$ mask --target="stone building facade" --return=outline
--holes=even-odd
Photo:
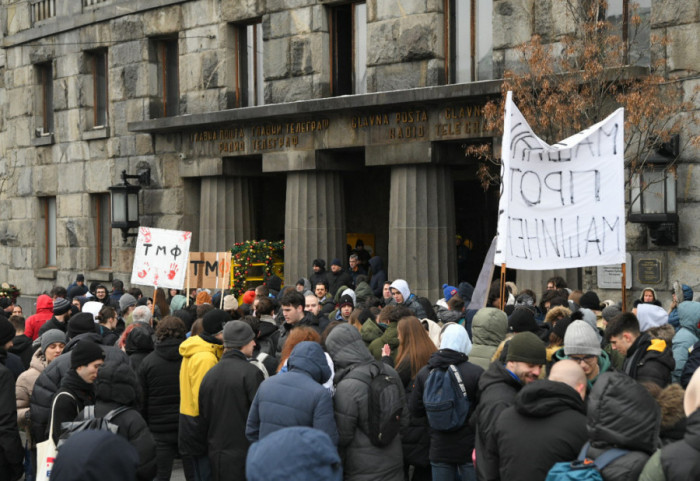
[[[285,282],[309,275],[313,258],[346,258],[347,233],[371,234],[373,251],[384,259],[390,278],[406,277],[415,293],[437,299],[443,282],[457,282],[455,233],[471,239],[473,246],[470,270],[475,278],[496,226],[497,193],[480,191],[475,159],[464,157],[464,146],[473,142],[495,144],[499,141],[484,129],[480,106],[501,92],[498,79],[515,56],[513,48],[533,35],[571,30],[559,3],[549,0],[369,0],[362,2],[319,0],[1,0],[3,36],[0,135],[5,183],[0,194],[0,278],[21,286],[25,294],[36,294],[56,284],[67,285],[79,271],[90,281],[129,280],[133,256],[133,238],[123,243],[119,231],[109,228],[109,186],[119,183],[122,170],[132,174],[151,168],[151,185],[141,190],[141,225],[193,231],[193,251],[224,250],[245,239],[285,239]],[[632,260],[654,258],[663,266],[660,288],[679,278],[694,286],[700,283],[697,252],[700,233],[695,217],[699,187],[692,170],[699,153],[689,148],[678,171],[679,248],[655,248],[642,227],[627,227]],[[666,33],[674,42],[663,54],[690,96],[700,69],[700,7],[695,0],[670,1],[650,0],[652,33]],[[595,272],[568,273],[573,283],[595,284]],[[519,281],[538,284],[548,273],[519,273]]]

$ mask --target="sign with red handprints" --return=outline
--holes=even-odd
[[[131,280],[132,284],[168,288],[183,289],[191,239],[191,232],[161,229],[148,227],[140,227],[134,257]]]

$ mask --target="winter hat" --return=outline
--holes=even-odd
[[[70,310],[71,303],[65,298],[57,297],[54,301],[53,307],[53,311],[54,315],[62,315]]]
[[[205,291],[202,291],[197,294],[195,304],[198,305],[207,304],[211,304],[212,302],[212,298],[210,294]]]
[[[90,313],[82,312],[72,317],[68,322],[67,335],[70,339],[84,333],[95,332],[95,324],[93,315]]]
[[[599,298],[596,292],[592,291],[588,291],[582,295],[579,302],[579,306],[582,308],[587,308],[595,311],[601,309],[601,303]]]
[[[528,308],[524,306],[515,307],[515,309],[508,319],[509,330],[516,333],[529,331],[534,333],[539,329],[533,312]]]
[[[341,308],[346,305],[349,305],[354,308],[354,303],[352,297],[346,294],[341,296],[339,303],[339,308]]]
[[[83,274],[78,274],[76,278],[76,282],[84,282],[85,280],[85,278]]]
[[[10,341],[13,340],[16,334],[15,329],[8,319],[3,316],[0,316],[0,348]]]
[[[621,309],[617,304],[609,306],[602,310],[602,316],[605,321],[609,322],[614,318],[622,313]]]
[[[224,297],[223,308],[225,310],[237,310],[238,308],[238,301],[234,295],[229,294]]]
[[[70,352],[71,352],[70,368],[75,369],[81,366],[85,366],[99,359],[104,360],[105,358],[105,354],[101,346],[88,339],[81,339]]]
[[[96,301],[88,301],[82,306],[81,311],[89,313],[93,315],[93,319],[95,319],[105,305],[101,303]]]
[[[515,306],[535,306],[535,302],[531,295],[525,294],[521,294],[516,297],[515,302]]]
[[[445,301],[449,301],[452,297],[458,293],[458,291],[456,287],[448,285],[449,284],[443,284],[442,287],[443,292]]]
[[[564,352],[567,356],[574,355],[592,355],[599,356],[601,352],[600,343],[597,335],[597,331],[593,330],[589,324],[584,321],[577,320],[571,323],[566,331],[564,338]]]
[[[546,351],[545,344],[533,332],[521,332],[514,335],[509,344],[506,362],[523,362],[538,365],[543,365],[546,361]]]
[[[173,312],[181,309],[185,306],[187,301],[186,297],[180,294],[174,296],[173,297],[170,302],[170,310]]]
[[[250,290],[245,292],[242,298],[242,303],[252,305],[255,299],[256,295],[254,290]]]
[[[59,342],[65,344],[66,344],[66,334],[58,329],[50,329],[42,334],[40,337],[41,351],[44,352],[51,344]]]
[[[130,294],[126,293],[125,293],[120,297],[119,302],[119,307],[121,314],[125,313],[128,308],[129,307],[136,304],[136,298]]]
[[[322,259],[315,259],[312,264],[315,268],[315,266],[322,268],[320,269],[325,269],[325,261]]]
[[[458,286],[458,293],[467,305],[471,301],[474,291],[474,287],[470,283],[466,282],[461,282]]]
[[[340,259],[336,258],[334,258],[331,263],[331,266],[338,266],[342,267],[342,263],[341,263]]]
[[[231,320],[230,314],[220,309],[213,309],[206,313],[203,318],[202,323],[203,329],[205,333],[212,335],[218,334],[220,332],[224,329],[224,324]]]
[[[443,330],[440,337],[440,349],[450,349],[454,351],[469,355],[472,349],[472,344],[465,328],[459,324],[453,323],[447,323]]]
[[[668,314],[662,307],[652,304],[642,303],[637,306],[637,317],[640,327],[640,332],[645,332],[652,328],[661,326],[668,323]]]
[[[223,331],[223,345],[227,348],[239,348],[248,344],[251,340],[255,338],[255,334],[248,323],[241,321],[235,320],[227,323],[226,324]]]
[[[246,480],[251,481],[263,481],[285,479],[290,481],[307,480],[312,479],[330,481],[342,481],[343,477],[341,461],[336,448],[328,435],[323,431],[307,427],[290,427],[277,430],[251,445],[246,460]],[[286,456],[279,456],[280,446],[285,446]]]
[[[355,292],[351,289],[349,288],[347,288],[341,292],[341,297],[346,295],[351,297],[353,301],[353,304],[356,304],[357,302],[356,296]]]
[[[405,280],[401,279],[397,279],[391,283],[390,288],[393,288],[399,291],[403,297],[404,303],[409,299],[410,295],[410,289],[408,284]]]
[[[556,323],[552,329],[552,333],[556,334],[560,339],[564,339],[565,334],[569,325],[573,322],[570,317],[564,317],[556,322]]]
[[[82,286],[76,285],[72,287],[67,291],[67,296],[69,299],[73,299],[73,298],[85,295],[88,291],[88,290],[87,286],[83,285]]]

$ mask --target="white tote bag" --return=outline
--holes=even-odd
[[[53,418],[56,401],[60,394],[66,394],[73,397],[68,393],[63,392],[55,397],[52,404],[50,420],[50,432],[47,440],[37,444],[36,448],[37,452],[37,471],[35,481],[49,481],[54,462],[57,455],[57,448],[53,439]]]

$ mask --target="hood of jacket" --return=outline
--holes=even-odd
[[[93,342],[103,346],[103,336],[95,332],[86,333],[80,334],[70,339],[65,346],[62,353],[70,352],[77,344],[80,340],[85,339],[89,339]]]
[[[40,374],[44,370],[47,365],[47,363],[44,358],[40,348],[34,352],[34,353],[30,361],[30,368],[37,370]]]
[[[684,284],[682,285],[683,299],[685,301],[692,301],[694,295],[694,291],[693,290],[690,286]]]
[[[691,331],[696,337],[700,337],[700,329],[697,327],[700,320],[700,302],[685,301],[678,304],[678,313],[680,325],[685,328]]]
[[[139,383],[133,370],[127,363],[106,363],[99,369],[97,378],[95,382],[95,394],[97,399],[103,401],[116,403],[129,406],[134,405],[139,393]]]
[[[587,424],[589,436],[592,446],[598,448],[606,448],[610,446],[615,446],[625,449],[641,451],[652,454],[656,448],[657,439],[659,435],[661,416],[659,406],[647,389],[626,374],[618,372],[606,372],[599,376],[590,394],[588,402]]]
[[[356,301],[359,302],[363,302],[370,297],[374,295],[371,288],[367,282],[361,282],[356,285],[355,291]]]
[[[155,343],[154,350],[156,351],[157,355],[166,360],[171,361],[175,361],[180,360],[182,356],[180,355],[179,348],[180,344],[185,340],[173,337],[169,337]]]
[[[126,340],[125,347],[127,354],[132,354],[138,352],[149,352],[154,350],[154,342],[149,328],[137,325],[129,334]]]
[[[408,301],[411,296],[410,288],[408,284],[405,280],[401,279],[396,279],[398,280],[393,281],[390,287],[399,291],[402,295],[404,305]]]
[[[8,351],[16,354],[20,354],[34,342],[30,338],[25,335],[14,336],[13,342],[13,346]]]
[[[36,308],[36,314],[34,315],[48,316],[48,318],[53,317],[53,299],[49,296],[45,294],[41,294],[37,299]]]
[[[370,257],[369,264],[372,274],[375,274],[383,270],[383,263],[381,257],[377,256],[375,256],[371,258]]]
[[[375,321],[371,319],[367,319],[363,324],[361,330],[361,336],[364,342],[367,344],[371,343],[375,338],[381,337],[384,331],[382,329]]]
[[[474,316],[472,323],[472,331],[473,343],[477,345],[498,346],[505,338],[508,331],[508,319],[505,313],[498,309],[490,307],[486,307],[479,310]]]
[[[466,354],[449,349],[441,349],[432,354],[428,362],[428,367],[431,369],[439,368],[443,369],[447,368],[451,365],[457,365],[469,360]]]
[[[306,373],[313,379],[320,384],[324,383],[330,378],[331,374],[329,366],[322,348],[318,343],[310,341],[303,341],[295,346],[288,360],[288,367],[289,371],[302,371]]]
[[[522,388],[516,397],[514,405],[517,412],[527,416],[542,418],[570,409],[586,415],[586,407],[584,402],[580,395],[570,386],[562,382],[558,382],[547,380],[538,380],[527,385]]]
[[[448,310],[444,310],[440,312],[439,317],[443,324],[446,324],[450,322],[454,323],[458,323],[463,318],[463,314],[461,312]]]
[[[373,361],[373,357],[362,340],[360,333],[354,326],[347,324],[341,324],[333,328],[326,340],[325,344],[337,370],[343,369],[358,363]]]
[[[179,352],[183,358],[189,358],[199,353],[210,353],[214,355],[219,359],[221,356],[223,349],[223,345],[214,344],[206,341],[198,335],[197,336],[193,336],[180,343]]]

